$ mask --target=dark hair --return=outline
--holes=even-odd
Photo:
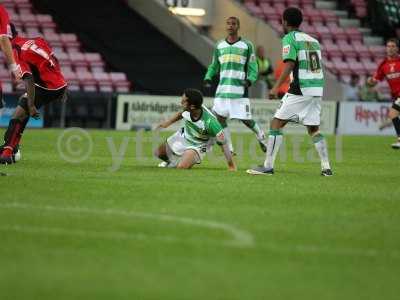
[[[14,24],[12,23],[10,23],[10,27],[12,35],[12,38],[15,38],[18,34],[18,32]]]
[[[295,7],[288,7],[283,13],[283,20],[286,21],[288,26],[296,27],[296,28],[300,26],[303,20],[303,16],[301,10]]]
[[[236,20],[236,21],[238,25],[239,28],[240,26],[240,21],[238,17],[232,16],[230,17],[228,17],[227,20],[232,19]]]
[[[388,44],[390,42],[395,43],[396,46],[399,47],[399,42],[397,38],[389,38],[388,40],[387,38],[386,44]]]
[[[190,105],[194,105],[197,108],[201,108],[203,101],[203,97],[202,93],[198,90],[197,89],[187,88],[189,89],[185,89],[184,93],[187,98],[188,98],[187,100]]]

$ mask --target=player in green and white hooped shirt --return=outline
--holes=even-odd
[[[250,102],[248,96],[248,87],[257,80],[258,72],[258,67],[252,43],[240,37],[238,33],[240,26],[240,20],[236,17],[229,17],[226,21],[226,29],[228,34],[225,40],[222,40],[217,43],[214,50],[212,62],[208,68],[204,81],[206,87],[211,87],[211,82],[214,76],[219,75],[219,82],[216,93],[212,110],[216,114],[219,121],[224,128],[225,135],[232,153],[233,149],[230,133],[227,124],[227,119],[239,119],[250,129],[255,133],[263,151],[266,152],[265,139],[265,135],[256,122],[252,119],[250,106]]]
[[[167,141],[159,146],[155,153],[155,155],[167,164],[161,166],[175,167],[181,169],[189,169],[194,165],[200,163],[204,157],[206,153],[210,151],[212,146],[215,142],[221,146],[228,164],[228,169],[235,172],[236,168],[232,155],[226,142],[223,130],[217,119],[206,107],[202,105],[203,101],[203,97],[200,91],[193,89],[187,89],[183,92],[181,103],[183,111],[177,113],[170,119],[158,125],[157,129],[169,127],[172,124],[184,118],[184,127],[173,135],[167,139]]]
[[[283,138],[281,130],[289,121],[294,121],[302,124],[306,126],[321,160],[321,175],[326,176],[333,176],[328,157],[327,145],[324,137],[319,131],[321,108],[321,102],[323,93],[324,77],[322,67],[322,61],[320,45],[316,39],[298,30],[302,22],[302,12],[297,8],[291,7],[284,10],[282,21],[285,34],[283,41],[282,55],[285,65],[284,70],[272,89],[270,91],[270,98],[276,98],[278,88],[292,72],[292,79],[289,90],[282,99],[282,104],[275,114],[271,123],[267,146],[267,154],[264,166],[247,170],[247,173],[254,175],[272,175],[274,172],[274,163]]]

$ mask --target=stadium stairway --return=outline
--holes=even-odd
[[[67,1],[41,0],[33,0],[34,6],[39,12],[52,15],[61,30],[76,33],[80,41],[86,48],[100,53],[105,59],[108,65],[127,74],[128,79],[135,83],[135,91],[150,93],[176,95],[180,95],[185,87],[197,87],[201,85],[205,69],[198,61],[184,51],[133,10],[123,1],[96,0],[84,1],[71,0]]]

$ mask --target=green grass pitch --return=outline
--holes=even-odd
[[[244,300],[269,299],[364,299],[400,299],[400,152],[390,148],[393,137],[344,137],[338,141],[331,135],[328,140],[335,177],[325,178],[320,176],[320,167],[313,154],[314,149],[307,137],[285,135],[285,150],[276,165],[276,174],[270,177],[246,175],[245,169],[263,162],[263,154],[258,150],[250,134],[233,134],[238,150],[238,172],[228,172],[219,149],[202,164],[189,171],[157,168],[158,160],[151,157],[151,133],[137,134],[130,132],[102,131],[88,131],[91,140],[92,150],[86,161],[71,163],[90,150],[90,143],[70,132],[61,139],[62,130],[27,130],[24,137],[21,161],[15,165],[0,166],[0,170],[9,176],[0,176],[0,299],[69,299],[155,299],[159,300],[196,299]]]

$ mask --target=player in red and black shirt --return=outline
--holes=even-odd
[[[378,81],[386,79],[390,87],[393,101],[393,105],[389,112],[389,116],[394,126],[398,139],[396,143],[392,144],[392,148],[396,149],[400,149],[400,121],[399,117],[400,113],[400,62],[399,47],[399,43],[397,39],[392,38],[387,40],[386,44],[386,48],[387,56],[379,66],[374,76],[368,79],[368,83],[372,85],[376,85]]]
[[[18,81],[21,77],[21,73],[20,69],[13,56],[11,43],[10,40],[12,37],[11,30],[9,22],[9,16],[4,6],[0,4],[0,48],[4,55],[7,63],[9,66],[10,71],[12,71],[14,78]],[[1,84],[0,85],[0,110],[3,104]]]
[[[14,162],[13,155],[14,150],[18,147],[22,134],[30,117],[39,118],[39,108],[53,101],[66,99],[66,90],[67,84],[61,71],[57,59],[48,43],[42,37],[30,39],[18,36],[14,26],[11,23],[12,37],[12,43],[15,59],[21,67],[22,73],[22,79],[26,88],[26,93],[21,96],[14,114],[10,122],[4,137],[5,143],[3,146],[3,150],[0,156],[0,163],[5,163],[9,164]]]

